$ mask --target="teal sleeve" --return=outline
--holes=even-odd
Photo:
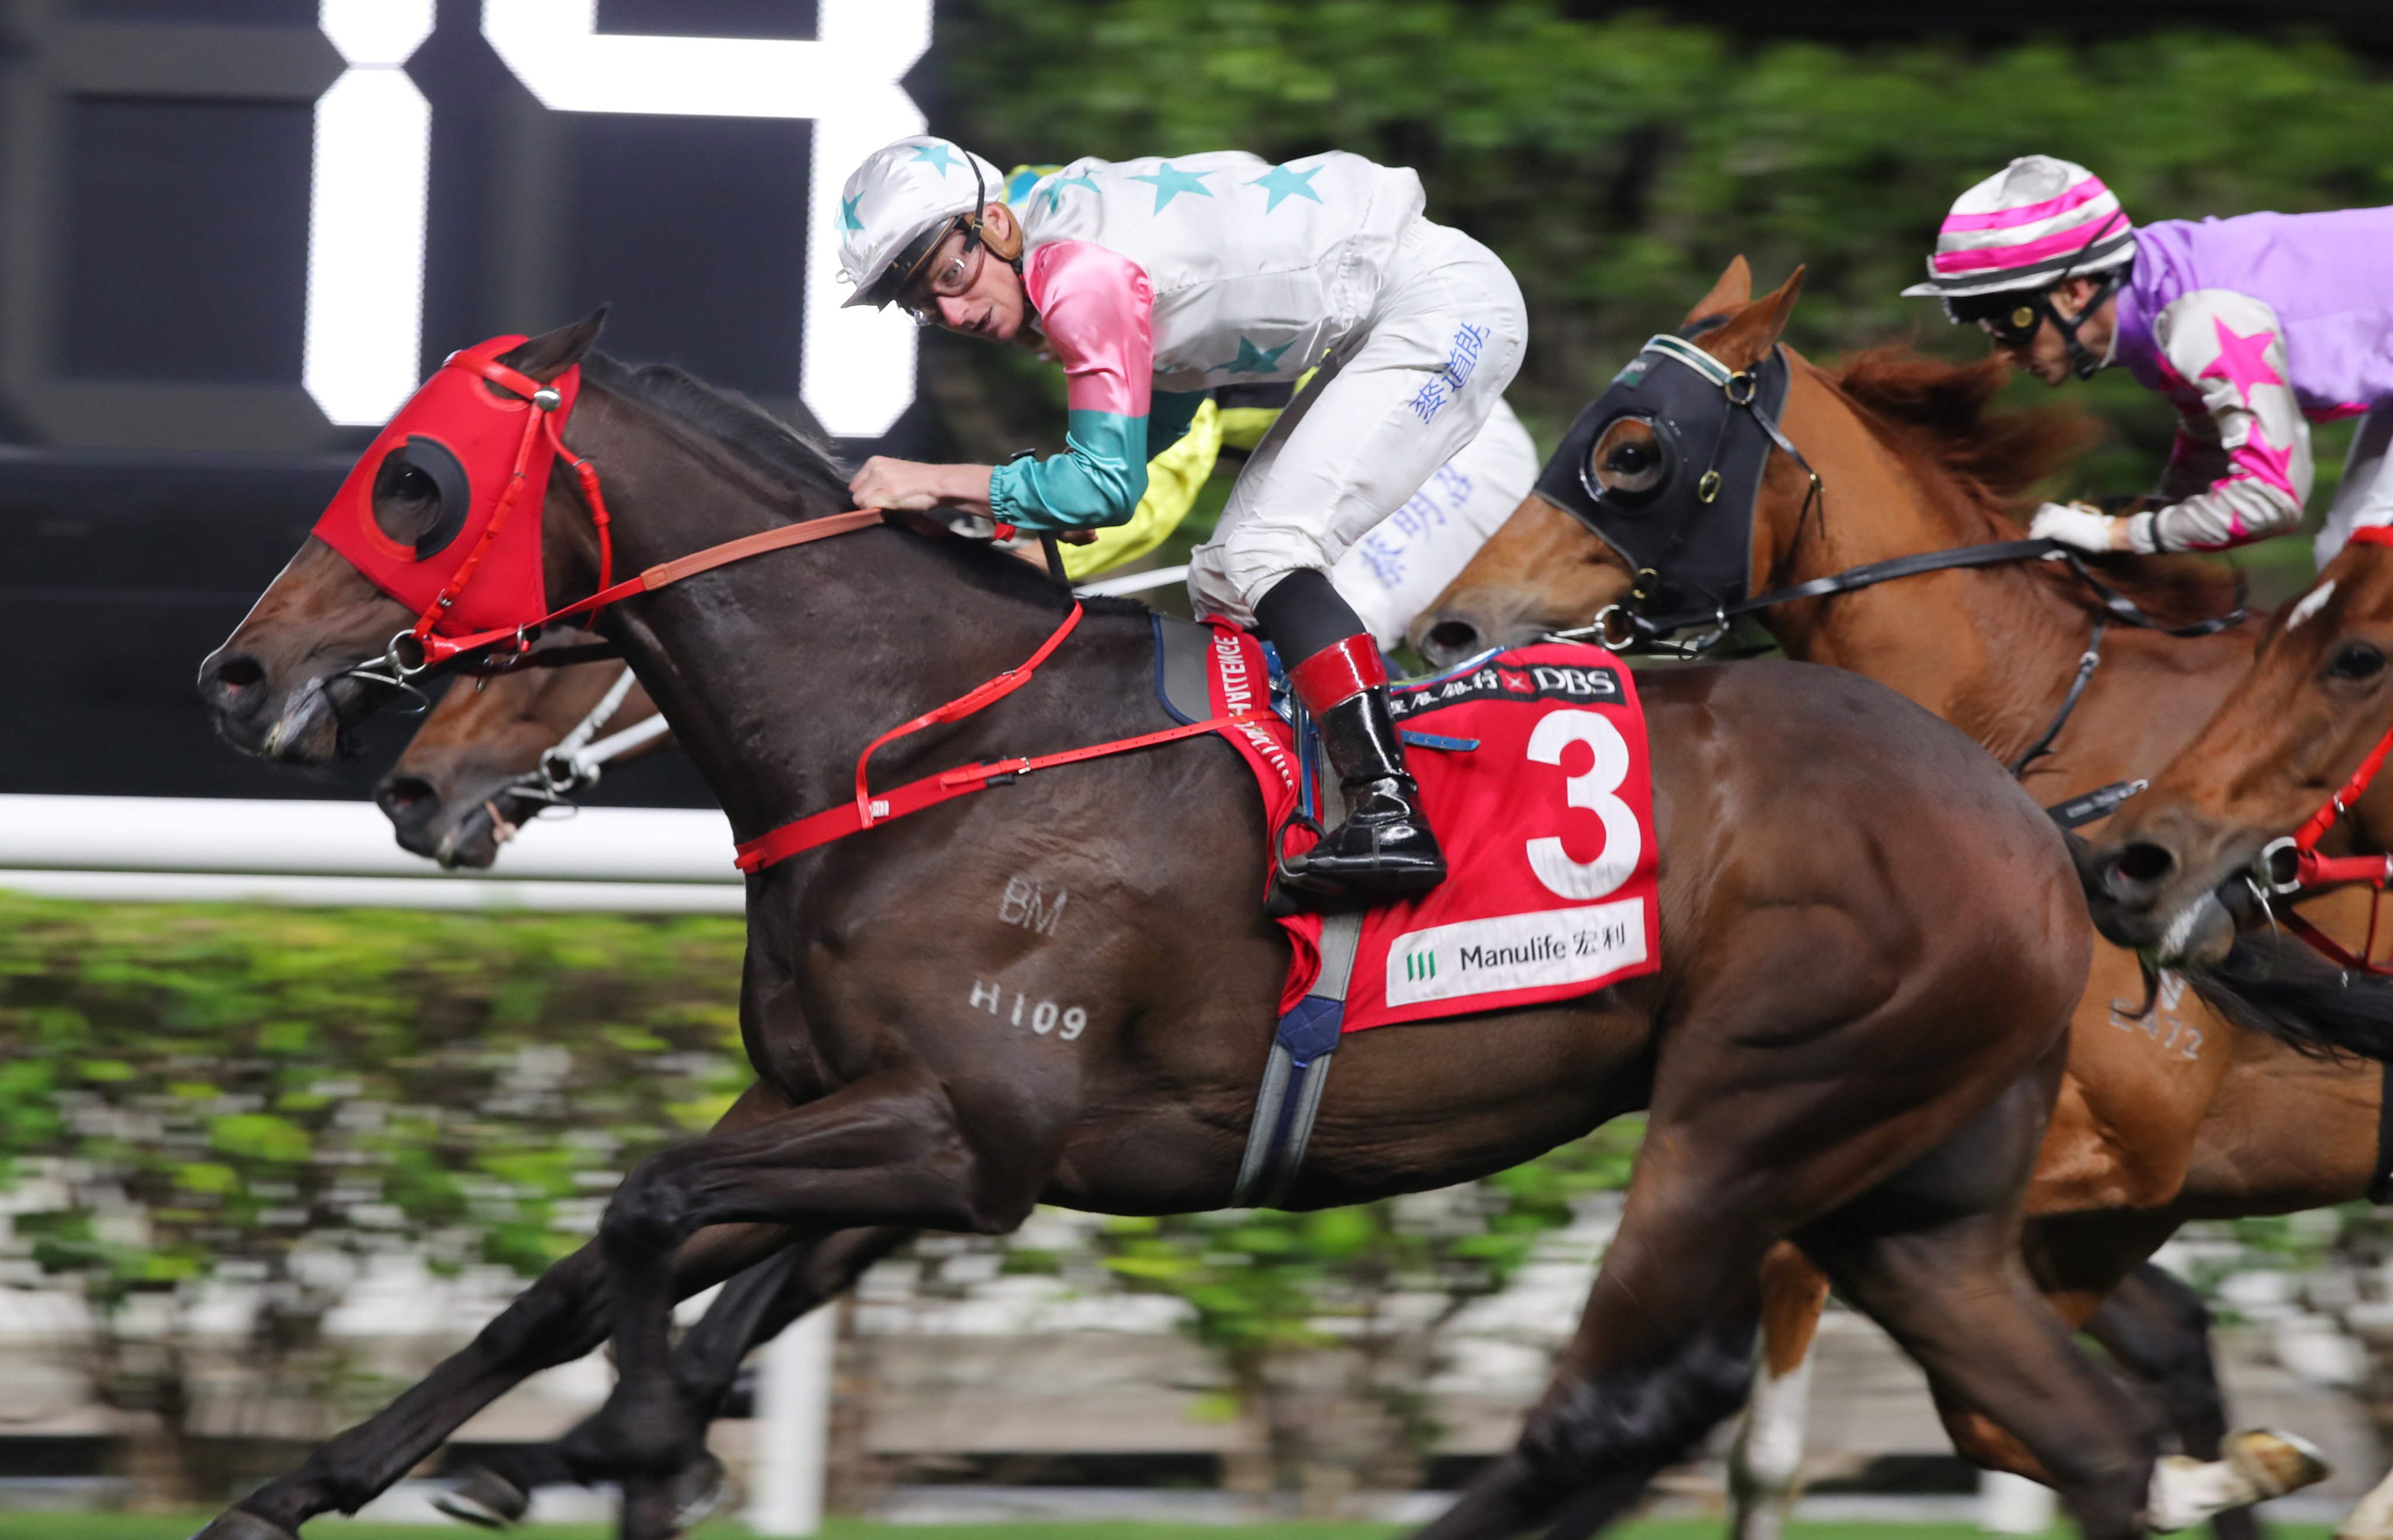
[[[994,518],[1030,530],[1089,529],[1127,522],[1144,495],[1147,480],[1145,445],[1149,419],[1094,410],[1069,411],[1066,451],[1043,460],[1022,459],[993,469],[990,498]]]
[[[1197,411],[1207,398],[1207,392],[1174,392],[1154,391],[1151,396],[1150,412],[1147,423],[1145,457],[1151,460],[1184,437]]]

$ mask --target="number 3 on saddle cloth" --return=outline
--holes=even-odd
[[[1327,1050],[1340,1032],[1571,998],[1658,969],[1657,867],[1646,729],[1630,672],[1608,650],[1576,643],[1541,643],[1484,657],[1425,680],[1393,685],[1391,703],[1412,748],[1407,757],[1451,875],[1429,894],[1365,912],[1343,987],[1314,992],[1323,976],[1324,919],[1315,913],[1282,919],[1295,953],[1281,1001],[1282,1032]],[[1254,770],[1273,829],[1301,845],[1299,767],[1291,733],[1275,723],[1224,733]],[[1252,708],[1265,679],[1265,654],[1255,639],[1218,624],[1213,629],[1211,706],[1217,715]]]

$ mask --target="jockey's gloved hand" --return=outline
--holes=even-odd
[[[2052,539],[2063,544],[2086,552],[2110,552],[2128,549],[2124,520],[2102,513],[2084,503],[2043,503],[2031,519],[2028,532],[2031,538]]]

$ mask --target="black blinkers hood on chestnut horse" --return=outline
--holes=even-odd
[[[1227,744],[1180,732],[1154,694],[1155,628],[1139,606],[1072,602],[1044,577],[986,547],[855,511],[824,456],[751,410],[673,372],[633,372],[592,353],[597,321],[468,354],[441,392],[485,432],[469,456],[436,424],[402,417],[308,542],[201,674],[229,741],[294,764],[328,759],[340,731],[440,660],[522,646],[538,621],[580,616],[621,649],[752,852],[740,1026],[758,1082],[712,1132],[643,1163],[614,1194],[594,1243],[553,1269],[428,1378],[208,1526],[206,1540],[290,1540],[310,1516],[369,1500],[522,1377],[614,1339],[621,1378],[591,1438],[622,1482],[624,1535],[660,1540],[674,1530],[673,1478],[702,1455],[703,1415],[676,1380],[669,1337],[673,1300],[745,1269],[874,1227],[1006,1232],[1041,1201],[1124,1215],[1207,1209],[1230,1200],[1270,1047],[1290,947],[1262,907],[1269,837],[1249,770]],[[1586,1534],[1744,1399],[1762,1254],[1790,1236],[1931,1373],[1941,1397],[2012,1430],[2095,1540],[2136,1534],[2161,1451],[2153,1416],[2087,1359],[2017,1265],[2014,1240],[2091,949],[2074,872],[2052,823],[1973,742],[1889,690],[1838,670],[1765,662],[1654,672],[1643,682],[1659,858],[1659,971],[1574,1000],[1352,1034],[1287,1203],[1310,1208],[1445,1185],[1496,1172],[1639,1106],[1652,1118],[1623,1219],[1553,1386],[1520,1439],[1427,1533],[1437,1540]],[[1105,739],[1150,743],[875,821],[877,787],[960,766],[1048,763]],[[1073,899],[1060,934],[1009,922],[1002,896],[1025,876]],[[1005,994],[1077,1012],[1075,1035],[1016,1028],[983,1002]],[[758,842],[824,816],[865,831],[789,850]],[[449,476],[411,437],[440,440],[466,474]],[[531,489],[561,451],[577,475]],[[991,709],[939,717],[967,693]]]
[[[1780,426],[1790,379],[1785,348],[1774,346],[1751,368],[1734,371],[1690,341],[1723,324],[1713,316],[1652,338],[1576,421],[1535,482],[1535,496],[1570,514],[1607,545],[1631,575],[1628,595],[1562,635],[1589,637],[1618,649],[1697,657],[1724,641],[1734,618],[1936,571],[2046,559],[2064,562],[2101,606],[2093,640],[2057,713],[2011,767],[2016,776],[2047,749],[2069,720],[2099,659],[2102,626],[2117,623],[2188,638],[2216,634],[2246,620],[2241,591],[2231,611],[2173,626],[2155,620],[2070,548],[2045,538],[1986,542],[1878,560],[1781,588],[1772,576],[1753,591],[1755,507],[1773,447],[1808,478],[1791,547],[1799,544],[1807,522],[1825,516],[1824,481]],[[2315,1052],[2322,1046],[2381,1058],[2393,1039],[2393,981],[2354,975],[2329,958],[2279,946],[2263,910],[2239,890],[2218,909],[2258,928],[2241,941],[2172,960],[2224,1018]],[[2106,816],[2140,789],[2140,781],[2104,786],[2049,810],[2068,829]],[[2147,1009],[2158,970],[2146,959]],[[1689,643],[1673,638],[1695,627],[1704,633]],[[1433,609],[1422,623],[1434,635]]]

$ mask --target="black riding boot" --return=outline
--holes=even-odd
[[[1380,655],[1358,619],[1321,574],[1308,569],[1281,580],[1256,607],[1262,630],[1278,649],[1299,698],[1319,724],[1321,740],[1348,803],[1348,817],[1310,851],[1285,861],[1284,884],[1307,897],[1354,907],[1412,896],[1436,886],[1446,876],[1445,863],[1420,808],[1417,785],[1406,770],[1401,738],[1392,718]]]
[[[1306,894],[1366,904],[1412,896],[1436,886],[1447,875],[1445,863],[1419,804],[1418,786],[1406,769],[1401,739],[1391,717],[1383,682],[1315,712],[1324,746],[1348,803],[1348,816],[1310,851],[1288,861],[1288,884]]]

